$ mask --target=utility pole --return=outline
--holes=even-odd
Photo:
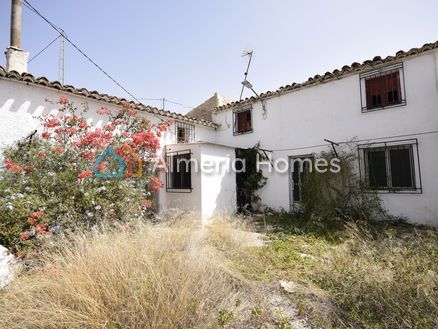
[[[62,84],[64,84],[64,57],[65,43],[65,39],[66,35],[64,31],[63,30],[59,28],[60,32],[60,50],[59,57],[58,76],[58,81]]]

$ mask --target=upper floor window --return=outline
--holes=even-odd
[[[377,110],[392,106],[402,105],[406,105],[404,84],[403,63],[399,63],[391,66],[365,73],[360,75],[361,89],[362,112]]]
[[[249,105],[237,109],[233,111],[233,117],[234,121],[233,130],[234,135],[244,134],[245,133],[249,133],[253,131],[252,120],[252,107],[253,106]]]
[[[176,131],[177,143],[193,143],[195,140],[195,126],[192,124],[185,123],[177,121],[175,127],[176,125]]]
[[[414,191],[421,192],[421,181],[419,169],[418,145],[416,140],[411,141],[392,142],[366,145],[360,146],[361,154],[363,161],[362,174],[367,187],[373,190],[380,190],[393,192],[406,191]]]

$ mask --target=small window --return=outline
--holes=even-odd
[[[191,155],[190,151],[183,151],[179,152],[175,152],[166,154],[166,157],[168,168],[166,179],[166,186],[167,190],[173,190],[190,192],[192,188],[191,177]]]
[[[418,163],[418,155],[417,144],[401,144],[389,145],[383,142],[383,145],[378,147],[366,147],[360,148],[363,152],[362,154],[364,162],[363,174],[366,183],[369,188],[374,190],[401,191],[421,191],[421,178],[417,178],[416,165],[416,158]],[[420,186],[417,186],[417,180],[420,180]]]
[[[234,120],[234,131],[233,129],[234,135],[235,135],[248,133],[253,131],[252,122],[252,106],[246,106],[246,107],[238,109],[233,112]]]
[[[402,105],[406,104],[404,95],[403,70],[402,64],[397,64],[397,65],[365,73],[360,76],[361,82],[361,86],[362,110],[363,112],[376,110],[392,106]]]
[[[193,124],[189,124],[177,121],[175,127],[176,125],[176,131],[177,143],[193,143],[195,140],[195,127]]]

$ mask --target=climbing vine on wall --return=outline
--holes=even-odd
[[[263,174],[261,170],[257,170],[257,160],[262,161],[268,160],[264,151],[260,149],[260,145],[258,142],[254,147],[246,149],[236,149],[236,158],[240,159],[244,162],[245,170],[236,174],[237,195],[238,211],[241,212],[253,212],[257,207],[260,201],[260,198],[257,192],[265,185],[267,179]],[[238,168],[236,169],[242,169],[242,167]]]

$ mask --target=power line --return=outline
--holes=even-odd
[[[51,26],[56,32],[60,34],[60,37],[62,37],[69,43],[81,54],[99,70],[111,80],[131,97],[136,101],[141,104],[141,102],[130,92],[117,81],[99,65],[93,60],[82,50],[65,35],[64,31],[51,22],[45,17],[34,7],[26,0],[23,0],[26,7],[41,18]],[[153,113],[153,114],[162,121],[165,121],[160,117]]]
[[[170,100],[166,98],[137,98],[141,100],[154,101],[158,101],[162,102],[163,106],[163,109],[166,102],[181,106],[185,108],[191,109],[195,108],[192,106],[188,106],[178,102],[171,100]]]
[[[131,93],[118,82],[108,73],[93,60],[83,51],[74,43],[66,36],[63,37],[67,41],[78,51],[89,61],[104,74],[116,84],[129,95],[135,100],[140,103],[135,96]],[[23,0],[27,8],[28,8],[40,17],[50,25],[54,30],[60,34],[60,36],[63,36],[62,30],[54,24],[51,22],[45,17],[26,0]]]
[[[429,131],[416,133],[399,135],[382,137],[374,138],[370,138],[358,140],[354,140],[350,142],[338,142],[338,144],[347,144],[357,142],[357,143],[362,142],[374,140],[379,140],[395,138],[399,138],[410,137],[426,135],[433,134],[437,134],[438,130],[434,131]],[[330,142],[325,144],[319,144],[315,145],[298,147],[294,148],[276,149],[268,150],[271,152],[290,151],[308,149],[321,147],[330,146]]]
[[[174,101],[167,99],[164,100],[166,101],[173,104],[179,105],[185,108],[189,108],[193,109],[195,107],[191,106],[188,106]]]
[[[62,36],[58,36],[41,50],[28,61],[29,64],[31,62],[41,54],[55,42]]]

